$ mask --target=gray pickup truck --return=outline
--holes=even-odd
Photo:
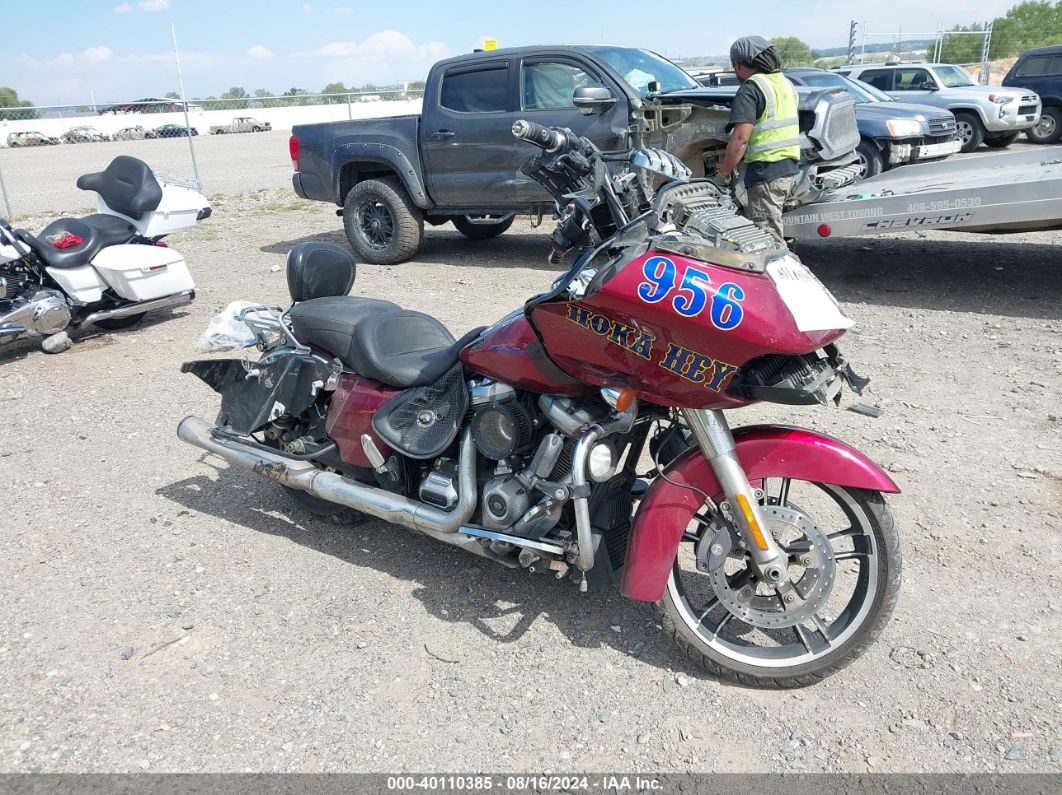
[[[338,204],[350,244],[362,261],[387,265],[413,257],[421,242],[424,224],[439,225],[450,221],[468,238],[485,239],[505,232],[517,212],[553,212],[553,199],[519,169],[530,153],[512,136],[512,122],[522,118],[550,127],[567,127],[607,151],[645,146],[667,149],[686,163],[697,177],[714,173],[725,152],[728,111],[684,71],[666,59],[645,50],[606,46],[540,46],[477,52],[434,64],[426,82],[422,114],[295,126],[290,141],[294,189],[300,197]],[[853,182],[860,173],[855,151],[860,141],[852,98],[840,89],[800,88],[801,170],[789,209],[813,202],[826,191]]]

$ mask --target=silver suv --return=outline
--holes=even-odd
[[[1004,148],[1010,145],[1020,133],[1036,125],[1041,115],[1041,102],[1039,96],[1031,91],[978,85],[963,68],[949,64],[921,63],[905,64],[868,64],[839,67],[836,72],[867,83],[901,101],[937,106],[952,111],[955,115],[959,134],[963,144],[961,152],[973,152],[983,143],[992,148]]]

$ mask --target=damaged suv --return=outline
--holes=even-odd
[[[473,239],[492,238],[508,229],[516,212],[553,213],[551,196],[519,170],[530,154],[512,135],[512,125],[518,118],[569,129],[606,151],[646,146],[664,148],[677,156],[698,176],[712,175],[725,154],[729,110],[680,67],[647,50],[606,46],[538,46],[478,52],[441,61],[433,66],[426,82],[421,114],[295,126],[290,142],[294,188],[300,197],[339,204],[348,238],[359,259],[385,265],[413,257],[419,246],[425,222],[437,226],[451,221],[462,234]],[[855,181],[860,169],[854,152],[860,141],[852,98],[840,89],[800,88],[801,168],[791,208],[813,202],[825,191]]]

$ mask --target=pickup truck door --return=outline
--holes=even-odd
[[[519,203],[516,181],[520,159],[517,144],[511,133],[512,124],[517,118],[513,104],[515,71],[508,58],[452,66],[442,75],[437,96],[424,96],[425,111],[421,120],[422,151],[435,205],[441,208],[493,208],[516,207]]]
[[[587,137],[603,151],[627,148],[628,104],[625,94],[598,70],[581,59],[560,55],[524,56],[519,68],[517,116],[545,126],[569,128],[579,135]],[[583,115],[574,105],[572,99],[575,89],[590,84],[602,84],[609,87],[617,101],[611,107],[591,115]],[[519,174],[519,198],[525,203],[552,201],[544,189],[533,181]],[[520,151],[519,164],[539,152],[527,144],[519,144]]]

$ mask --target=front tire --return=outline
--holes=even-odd
[[[967,112],[955,112],[958,136],[962,142],[961,153],[967,153],[974,152],[979,148],[985,137],[985,129],[981,121],[975,114]]]
[[[860,180],[870,178],[879,175],[884,169],[884,164],[881,149],[875,144],[866,140],[862,140],[856,150],[862,170],[859,177]]]
[[[401,183],[393,177],[362,181],[349,191],[344,202],[344,229],[352,248],[361,260],[372,264],[391,265],[410,259],[417,252],[423,236],[423,213],[413,204]]]
[[[990,148],[999,149],[1003,149],[1008,147],[1018,138],[1019,132],[1008,132],[1010,133],[986,134],[984,141],[985,145]]]
[[[682,544],[664,595],[656,607],[663,629],[686,654],[711,674],[753,687],[788,688],[810,686],[841,670],[863,654],[882,632],[896,603],[901,580],[901,558],[898,532],[881,493],[830,485],[776,479],[783,484],[778,496],[765,499],[764,508],[775,515],[798,516],[807,536],[803,540],[799,532],[787,533],[784,524],[772,524],[772,532],[790,555],[789,583],[800,597],[795,608],[785,606],[778,590],[758,582],[747,564],[742,569],[738,547],[715,573],[704,572],[694,550],[703,541]],[[714,547],[718,525],[695,519],[683,538],[713,532],[707,543]],[[799,506],[788,498],[798,483],[809,491],[799,491]],[[830,551],[816,551],[815,538],[825,538]],[[848,527],[830,533],[838,520]],[[816,575],[809,586],[805,581],[813,571]],[[790,580],[797,569],[801,578]],[[814,505],[810,515],[804,509]],[[762,489],[770,491],[765,480]]]
[[[1062,137],[1062,108],[1054,107],[1044,107],[1039,122],[1033,127],[1026,131],[1027,140],[1031,143],[1042,144],[1056,144]]]
[[[470,239],[477,240],[483,240],[493,238],[502,234],[511,227],[515,218],[511,216],[504,220],[493,223],[476,223],[466,216],[457,216],[452,219],[454,225],[461,234]]]

